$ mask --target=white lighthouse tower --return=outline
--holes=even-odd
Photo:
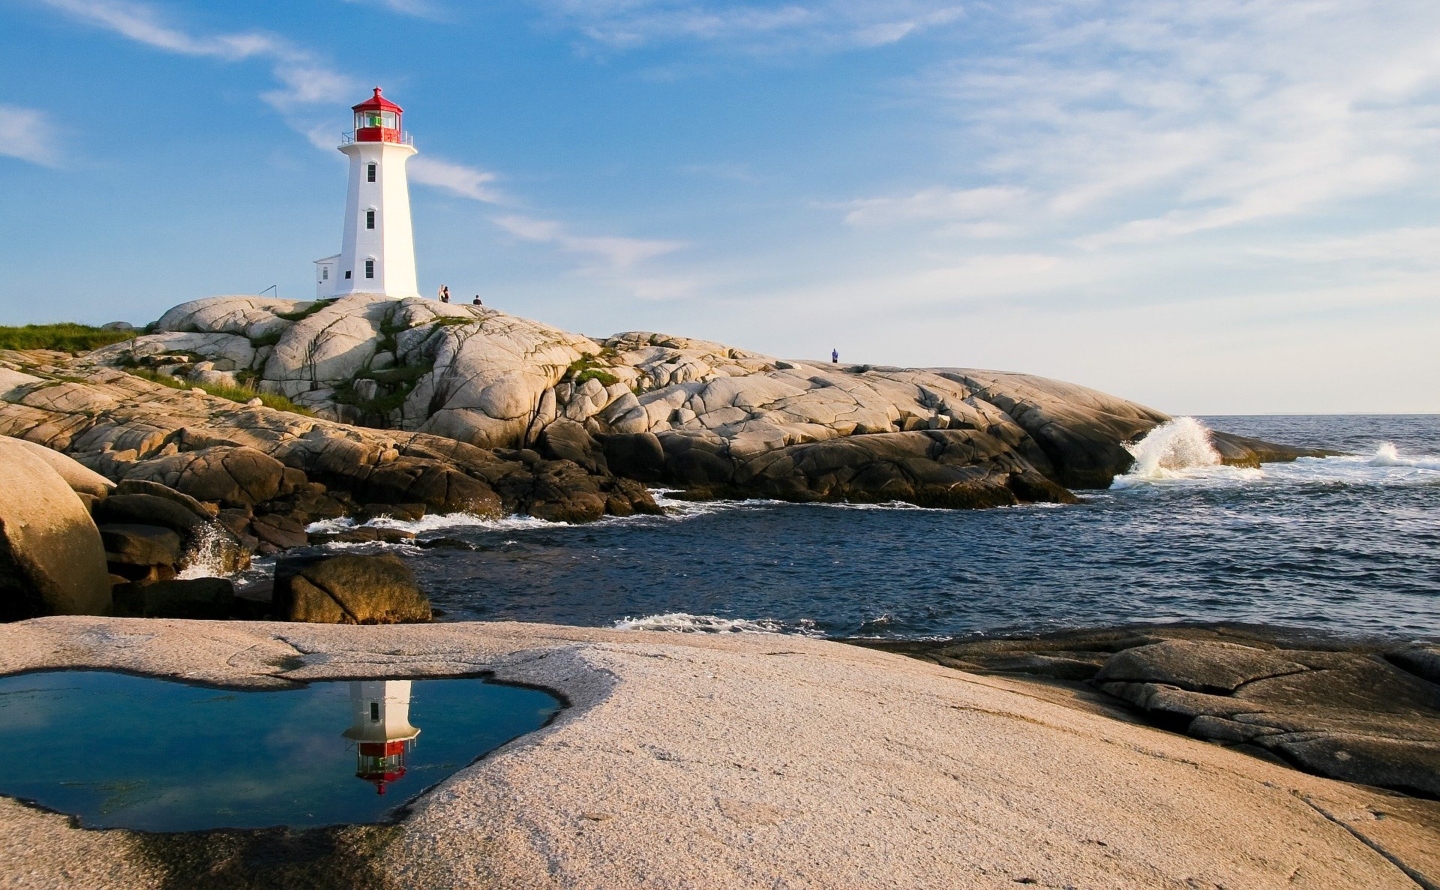
[[[393,298],[418,297],[406,163],[416,152],[409,134],[402,129],[402,108],[382,97],[379,86],[371,98],[354,107],[354,133],[346,134],[339,149],[351,159],[341,253],[316,261],[317,298],[343,297],[354,294],[375,294]]]

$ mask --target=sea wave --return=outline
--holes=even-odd
[[[615,622],[612,627],[618,630],[638,630],[692,633],[751,633],[778,634],[784,632],[784,627],[780,622],[767,619],[752,620],[748,619],[728,619],[710,615],[697,615],[681,612],[675,612],[634,618],[628,616]]]
[[[428,515],[418,520],[409,521],[380,516],[363,523],[358,523],[352,518],[343,518],[318,521],[306,527],[307,533],[320,534],[336,534],[362,526],[393,529],[411,532],[418,535],[430,532],[461,528],[479,528],[492,530],[566,527],[569,523],[548,521],[525,515],[515,514],[502,518],[489,518],[461,512],[457,513]]]

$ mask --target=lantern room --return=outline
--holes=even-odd
[[[371,98],[353,107],[354,115],[354,141],[359,142],[381,142],[402,143],[406,141],[402,126],[403,109],[383,97],[381,88],[377,86]]]

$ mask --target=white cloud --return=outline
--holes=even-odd
[[[1434,134],[1440,118],[1440,6],[1363,0],[1314,0],[1302,3],[1165,0],[1125,0],[1097,7],[1075,1],[1026,6],[1002,23],[989,23],[1009,35],[991,56],[968,55],[931,74],[923,89],[946,100],[963,119],[967,145],[987,171],[1034,193],[1056,229],[1069,228],[1074,243],[1088,250],[1135,242],[1164,242],[1196,233],[1321,212],[1349,201],[1392,195],[1423,180],[1437,156]]]
[[[683,242],[607,236],[581,236],[572,234],[559,222],[518,215],[507,215],[492,219],[502,229],[523,240],[556,245],[565,251],[595,257],[603,261],[607,268],[614,271],[625,271],[642,262],[680,249],[686,246]]]
[[[409,178],[415,182],[439,188],[460,196],[487,203],[504,203],[503,196],[491,186],[497,178],[496,174],[472,167],[424,156],[416,156],[409,163]]]
[[[1023,189],[1001,186],[955,190],[932,188],[901,197],[861,199],[849,202],[841,207],[849,209],[844,218],[847,223],[854,225],[878,225],[917,220],[980,220],[1006,210],[1012,209],[1024,199],[1026,194]]]
[[[1359,261],[1393,261],[1430,266],[1440,265],[1440,227],[1404,227],[1354,236],[1301,241],[1252,248],[1250,252],[1258,256],[1309,263],[1337,263]]]
[[[0,104],[0,154],[44,166],[59,167],[60,155],[55,128],[44,111],[17,106]]]
[[[717,0],[537,0],[555,24],[575,29],[594,43],[617,51],[673,42],[696,42],[751,52],[806,50],[832,51],[889,45],[917,33],[953,23],[964,15],[962,6],[935,0],[807,0],[780,5],[728,3]]]
[[[159,12],[151,6],[118,0],[40,0],[77,20],[160,50],[190,56],[214,58],[230,62],[261,58],[271,63],[273,74],[282,86],[263,95],[264,99],[281,111],[289,111],[299,106],[340,101],[357,89],[355,81],[337,72],[312,53],[278,36],[257,32],[197,36],[165,22]]]

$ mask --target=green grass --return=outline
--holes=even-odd
[[[282,395],[260,392],[248,386],[231,386],[191,383],[144,368],[126,368],[127,373],[175,389],[199,389],[211,395],[242,403],[259,398],[265,407],[311,417],[315,416],[312,412],[296,404]]]
[[[597,379],[603,386],[610,387],[620,380],[606,369],[608,366],[598,363],[593,355],[587,353],[569,365],[563,379],[569,380],[578,386],[591,379]]]
[[[338,298],[319,300],[309,303],[302,309],[288,313],[276,313],[277,317],[291,321],[299,321],[317,313],[336,302]]]
[[[29,325],[21,327],[0,327],[0,349],[21,350],[44,349],[77,353],[84,352],[132,339],[136,336],[136,331],[103,330],[99,328],[73,323],[58,323],[43,325]]]
[[[444,316],[434,320],[432,324],[436,326],[447,326],[462,325],[481,322],[483,320],[468,316]]]

